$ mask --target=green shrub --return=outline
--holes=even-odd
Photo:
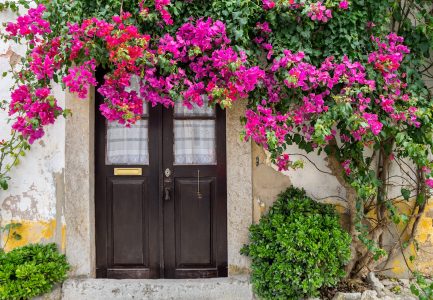
[[[31,244],[13,250],[7,253],[0,251],[0,300],[28,299],[45,293],[51,291],[54,284],[59,283],[65,280],[69,269],[69,265],[66,260],[66,257],[58,252],[57,246],[53,244],[44,245],[40,244]]]
[[[250,227],[250,244],[243,247],[241,253],[250,256],[252,260],[252,281],[256,294],[265,299],[299,299],[310,296],[317,296],[320,288],[335,285],[345,275],[343,268],[350,258],[350,249],[351,237],[340,227],[339,218],[333,206],[318,203],[306,196],[305,191],[294,188],[289,188],[279,196],[267,215],[263,216],[259,223]]]

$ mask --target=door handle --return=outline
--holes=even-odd
[[[171,189],[169,187],[165,187],[164,190],[164,199],[165,201],[169,201],[171,199],[170,195]]]

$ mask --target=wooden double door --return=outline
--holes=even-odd
[[[97,278],[195,278],[227,276],[227,238],[225,112],[218,108],[195,107],[192,111],[178,105],[171,109],[145,106],[142,119],[129,128],[113,123],[107,122],[96,108],[95,171],[96,250]],[[97,104],[103,100],[96,94]]]

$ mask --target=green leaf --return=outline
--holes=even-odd
[[[0,188],[4,190],[7,190],[8,188],[8,183],[6,179],[0,179]]]
[[[412,284],[410,287],[411,293],[415,295],[415,296],[419,296],[420,295],[419,291],[416,287],[416,286]]]
[[[403,188],[401,188],[401,193],[404,199],[404,200],[408,201],[410,197],[410,190]]]
[[[417,197],[416,201],[418,205],[422,205],[425,201],[425,197],[424,194],[420,193]]]

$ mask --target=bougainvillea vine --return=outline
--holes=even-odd
[[[32,8],[7,25],[5,39],[27,45],[27,53],[19,67],[13,74],[16,81],[9,104],[9,114],[12,121],[12,135],[21,139],[18,144],[1,141],[0,146],[11,148],[15,158],[32,143],[43,136],[45,128],[60,116],[67,116],[70,112],[59,105],[52,91],[52,81],[58,82],[82,99],[88,98],[91,86],[98,86],[94,71],[103,66],[107,72],[97,91],[105,98],[99,109],[108,120],[129,126],[141,118],[144,102],[171,108],[177,101],[189,108],[206,102],[226,108],[239,99],[248,99],[248,108],[245,115],[245,140],[250,139],[265,148],[278,169],[283,172],[298,165],[293,154],[287,152],[292,144],[307,152],[325,153],[334,173],[352,197],[348,204],[352,220],[350,231],[354,240],[362,240],[370,251],[372,246],[365,237],[380,226],[360,232],[366,222],[362,222],[363,208],[359,203],[376,203],[379,212],[386,208],[394,223],[408,218],[398,218],[392,200],[385,203],[387,179],[383,174],[390,162],[399,164],[403,158],[416,167],[417,187],[409,191],[402,189],[402,196],[406,201],[414,190],[417,201],[413,209],[422,212],[427,196],[424,186],[433,187],[431,154],[433,146],[433,127],[431,99],[413,66],[420,67],[421,53],[430,46],[415,44],[425,38],[412,38],[405,30],[414,23],[394,22],[390,28],[406,33],[406,40],[397,33],[384,33],[383,28],[388,19],[378,20],[390,6],[382,7],[380,1],[333,0],[325,1],[252,1],[240,6],[238,2],[210,3],[162,0],[148,1],[120,1],[117,12],[101,10],[97,17],[82,11],[85,19],[60,19],[53,13],[56,1]],[[0,187],[4,187],[3,175],[0,171]],[[412,53],[406,43],[416,47]],[[384,215],[378,224],[386,224]],[[413,30],[417,34],[429,30]],[[368,263],[360,262],[362,269]],[[377,160],[379,167],[372,167]]]

